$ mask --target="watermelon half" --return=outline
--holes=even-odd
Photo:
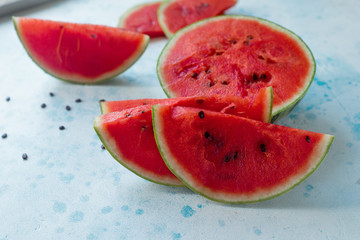
[[[257,93],[261,88],[273,86],[273,121],[288,112],[302,99],[314,78],[315,70],[315,63],[312,53],[303,40],[292,32],[272,22],[258,18],[246,16],[218,16],[195,23],[179,31],[170,39],[160,55],[157,66],[158,78],[166,94],[170,97],[219,94],[247,97]]]
[[[118,27],[123,28],[137,32],[149,35],[151,38],[164,36],[162,29],[159,24],[157,14],[159,7],[162,2],[151,2],[137,5],[125,12],[120,18],[118,23]]]
[[[271,87],[260,95],[255,102],[251,103],[235,97],[214,96],[208,97],[195,97],[171,99],[146,99],[105,102],[101,103],[101,107],[103,115],[96,117],[94,124],[94,128],[104,145],[113,157],[121,164],[141,177],[156,183],[178,186],[184,185],[178,179],[166,166],[159,152],[154,138],[151,109],[153,104],[160,104],[176,106],[184,106],[199,107],[203,109],[210,109],[214,111],[231,114],[250,117],[255,117],[269,121],[271,114]],[[258,111],[260,114],[253,114]]]
[[[208,18],[222,14],[226,10],[234,6],[237,2],[237,0],[175,0],[167,0],[162,3],[158,11],[158,21],[166,36],[170,38],[174,33],[181,29],[190,24],[198,21],[202,19]]]
[[[190,188],[208,198],[217,201],[233,203],[244,203],[270,199],[288,191],[315,171],[326,155],[333,141],[333,136],[271,124],[226,114],[222,114],[211,111],[203,111],[203,117],[199,117],[199,109],[182,107],[175,107],[156,104],[153,108],[153,122],[155,137],[160,153],[170,170]]]
[[[38,19],[21,17],[13,17],[13,21],[19,38],[28,54],[36,64],[46,72],[57,78],[71,82],[80,83],[93,83],[106,80],[114,77],[129,68],[142,54],[148,45],[149,39],[147,35],[112,27],[97,25],[69,23]]]

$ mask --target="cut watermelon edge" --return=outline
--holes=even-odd
[[[101,116],[96,116],[94,122],[93,126],[97,135],[103,144],[106,149],[114,159],[124,167],[138,176],[144,179],[154,183],[168,186],[177,187],[184,187],[184,185],[179,185],[179,182],[174,182],[170,179],[165,177],[164,178],[160,178],[156,175],[151,172],[145,171],[141,168],[140,168],[135,164],[128,164],[131,162],[123,160],[126,159],[121,152],[117,151],[116,143],[102,126],[101,123]],[[151,175],[149,177],[145,175]],[[160,180],[154,180],[158,178]]]
[[[13,16],[12,18],[13,22],[17,35],[27,54],[36,65],[46,73],[52,76],[57,79],[70,83],[74,84],[96,84],[101,83],[114,78],[125,71],[138,61],[138,59],[142,56],[146,49],[149,43],[150,39],[148,35],[144,34],[143,40],[141,44],[139,44],[137,51],[134,52],[132,57],[128,59],[117,68],[111,71],[105,73],[95,78],[87,78],[77,74],[70,75],[67,77],[63,77],[58,74],[53,72],[45,66],[40,63],[34,58],[25,42],[22,37],[21,32],[18,25],[18,19],[22,17]],[[137,33],[140,34],[142,33]]]
[[[317,145],[316,152],[317,153],[312,156],[312,160],[308,163],[315,162],[305,173],[301,174],[300,173],[301,177],[293,177],[288,181],[286,185],[282,187],[278,187],[273,190],[274,194],[263,194],[266,196],[253,199],[237,200],[239,195],[233,195],[225,193],[218,193],[217,196],[226,196],[222,198],[210,196],[203,191],[206,191],[212,193],[212,191],[206,187],[198,189],[190,184],[185,179],[192,179],[193,177],[185,171],[176,169],[171,163],[171,159],[176,159],[171,153],[169,145],[165,142],[160,140],[163,131],[162,127],[162,123],[161,118],[157,116],[161,109],[168,106],[154,105],[152,108],[152,114],[154,133],[155,139],[160,153],[165,163],[171,172],[179,179],[183,182],[185,186],[192,190],[192,191],[201,195],[211,200],[218,202],[230,204],[243,204],[254,203],[272,199],[277,197],[291,190],[297,186],[310,176],[320,165],[324,159],[328,152],[334,140],[334,136],[325,134],[320,144]],[[179,171],[183,172],[179,175]]]

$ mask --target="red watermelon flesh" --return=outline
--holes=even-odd
[[[126,109],[143,105],[168,104],[183,106],[195,107],[212,110],[253,119],[265,122],[269,122],[271,118],[272,102],[272,87],[261,89],[258,94],[254,96],[254,99],[248,98],[244,98],[242,99],[238,97],[227,95],[216,95],[205,97],[184,97],[164,99],[141,99],[131,100],[111,101],[101,102],[100,105],[103,114],[111,112],[120,111]]]
[[[126,12],[122,16],[119,21],[118,26],[119,27],[123,28],[137,32],[149,35],[151,38],[165,36],[158,22],[157,13],[159,7],[162,2],[152,2],[138,5],[134,7]]]
[[[222,14],[226,10],[234,6],[237,2],[237,0],[176,0],[170,0],[163,2],[159,9],[158,16],[160,25],[167,36],[170,37],[176,32],[181,29],[190,24],[198,21],[202,19],[208,18]]]
[[[289,190],[302,181],[316,169],[324,158],[330,147],[334,137],[330,135],[323,134],[276,125],[230,115],[204,110],[202,119],[199,115],[199,109],[182,107],[175,107],[163,105],[154,105],[153,110],[153,120],[155,136],[160,152],[169,169],[190,188],[206,197],[217,201],[238,203],[259,201],[275,197]]]
[[[273,111],[274,118],[290,110],[303,97],[311,83],[315,73],[315,63],[311,51],[299,37],[278,25],[263,19],[245,16],[220,16],[198,22],[178,32],[166,45],[158,61],[158,76],[163,89],[169,97],[220,94],[246,97],[255,94],[262,88],[272,86],[274,94]]]
[[[169,170],[164,163],[158,151],[154,137],[153,130],[151,112],[152,104],[157,103],[175,106],[189,106],[196,107],[243,116],[251,116],[251,113],[257,111],[259,107],[265,105],[258,105],[254,104],[254,108],[249,107],[249,103],[244,104],[237,98],[219,98],[213,97],[197,97],[173,99],[164,99],[158,100],[148,99],[107,102],[102,103],[102,109],[105,114],[100,116],[95,119],[94,127],[99,137],[113,157],[123,165],[138,175],[144,178],[157,183],[177,186],[182,184]],[[267,121],[271,113],[271,89],[267,89],[267,99],[265,99],[265,93],[261,100],[267,103]],[[131,105],[135,103],[141,103],[136,108]],[[142,105],[145,101],[146,105]],[[247,115],[246,111],[250,112]]]
[[[97,25],[69,23],[21,17],[15,17],[13,20],[19,37],[24,47],[32,59],[46,72],[60,79],[78,83],[92,83],[102,81],[113,77],[124,71],[134,63],[141,55],[147,46],[150,37],[146,35],[112,27]]]

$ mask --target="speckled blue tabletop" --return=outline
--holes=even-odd
[[[302,37],[314,53],[317,64],[317,72],[313,83],[305,97],[292,113],[278,123],[292,127],[336,135],[333,146],[319,169],[304,182],[286,194],[271,200],[254,204],[240,205],[221,204],[206,199],[185,188],[160,186],[139,178],[116,162],[107,151],[101,148],[101,143],[93,129],[93,117],[100,114],[99,99],[114,100],[144,98],[166,98],[157,79],[155,67],[158,55],[166,42],[165,38],[152,40],[144,54],[136,64],[115,79],[95,86],[70,84],[56,79],[46,74],[31,61],[18,39],[9,16],[0,18],[0,135],[7,134],[7,138],[0,138],[0,240],[29,239],[246,239],[314,239],[351,240],[360,238],[360,35],[359,27],[360,2],[356,0],[318,0],[290,1],[242,0],[229,12],[233,14],[245,14],[269,19],[290,29]],[[87,0],[67,1],[56,1],[18,13],[17,15],[72,22],[101,24],[115,26],[121,14],[134,5],[143,1]],[[22,159],[23,152],[27,154],[27,160]],[[67,104],[72,109],[66,110]]]

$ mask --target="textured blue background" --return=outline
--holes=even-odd
[[[157,58],[167,39],[152,40],[141,59],[123,74],[103,84],[91,86],[70,84],[55,79],[38,68],[27,55],[16,35],[10,17],[0,17],[0,135],[7,133],[8,137],[0,140],[0,239],[84,239],[88,240],[103,239],[311,239],[353,240],[360,236],[360,45],[359,17],[360,13],[360,2],[356,0],[324,0],[284,1],[249,0],[240,2],[228,12],[235,14],[244,14],[266,18],[292,30],[303,38],[313,52],[317,63],[317,72],[313,83],[305,97],[289,116],[278,123],[283,125],[336,135],[333,146],[319,169],[304,182],[286,194],[268,201],[245,205],[228,205],[209,201],[185,188],[175,188],[156,185],[138,177],[124,168],[113,159],[108,152],[101,149],[101,144],[92,126],[95,115],[100,114],[98,99],[114,100],[141,98],[165,98],[164,94],[158,82],[155,69]],[[22,12],[17,15],[73,22],[101,24],[115,26],[120,15],[129,8],[142,1],[105,1],[87,0],[65,1],[54,2]],[[28,161],[22,160],[22,153],[28,153]],[[63,132],[57,128],[62,124],[66,128]],[[43,103],[48,104],[44,110],[39,106]],[[71,112],[65,109],[66,105],[72,106]],[[74,102],[78,98],[83,99],[81,103]],[[50,97],[48,92],[53,92],[56,96]]]

